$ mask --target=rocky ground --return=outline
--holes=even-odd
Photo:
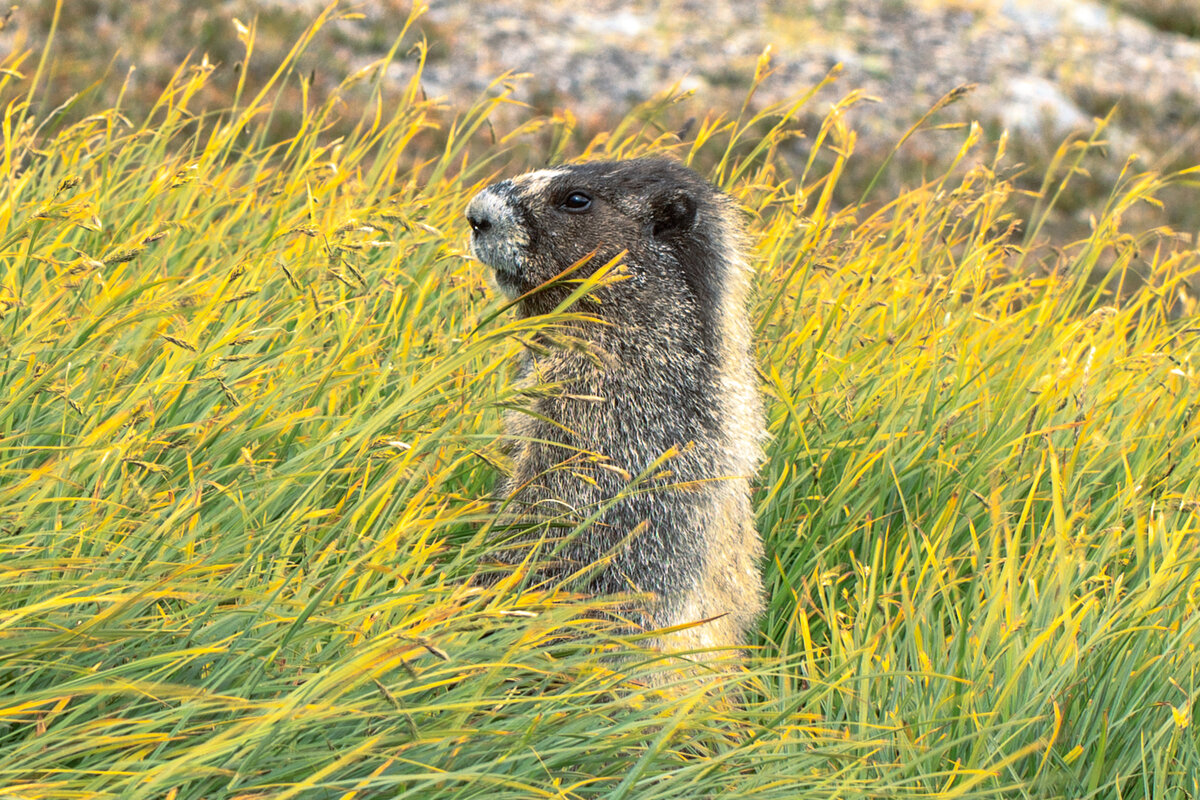
[[[425,73],[426,87],[459,103],[468,102],[504,69],[530,73],[517,95],[539,106],[569,104],[579,115],[612,114],[679,81],[711,104],[740,102],[759,55],[770,45],[775,72],[759,91],[758,102],[783,98],[819,81],[837,63],[844,69],[830,97],[861,87],[877,101],[854,112],[853,124],[865,133],[893,139],[942,95],[963,84],[978,84],[959,113],[992,121],[1018,134],[1060,137],[1121,102],[1114,135],[1126,149],[1145,148],[1147,159],[1161,166],[1181,160],[1200,161],[1196,122],[1200,117],[1200,41],[1157,29],[1136,17],[1091,0],[1000,0],[990,2],[819,0],[803,4],[778,0],[745,0],[736,4],[686,0],[666,2],[478,2],[446,0],[432,3],[425,22],[432,36],[454,43],[452,51],[433,61]]]
[[[724,89],[744,90],[758,56],[771,45],[776,72],[764,87],[763,100],[781,97],[820,80],[836,63],[844,66],[840,89],[863,88],[880,101],[861,115],[863,124],[884,129],[909,122],[942,95],[962,83],[978,83],[973,104],[978,113],[997,115],[1006,126],[1030,132],[1048,122],[1061,130],[1086,122],[1108,103],[1125,98],[1141,108],[1177,115],[1200,97],[1200,41],[1158,30],[1137,18],[1090,0],[1004,0],[1000,2],[853,2],[826,0],[804,4],[804,12],[791,10],[797,3],[748,0],[735,5],[689,0],[669,2],[479,2],[444,0],[431,4],[426,20],[433,34],[454,43],[453,54],[436,60],[425,73],[428,88],[463,102],[484,89],[490,79],[505,69],[531,73],[521,92],[528,99],[545,101],[547,95],[585,110],[620,108],[677,82],[718,97]]]
[[[569,107],[585,129],[601,129],[643,99],[676,85],[696,92],[696,107],[740,107],[760,56],[769,45],[774,71],[755,95],[757,105],[797,94],[841,64],[841,77],[814,105],[814,114],[855,88],[875,99],[855,107],[848,119],[860,134],[860,151],[885,150],[944,93],[966,83],[977,87],[939,119],[981,118],[995,137],[1003,128],[1049,153],[1062,137],[1119,104],[1109,136],[1114,164],[1136,150],[1147,168],[1167,169],[1200,163],[1200,40],[1162,29],[1173,18],[1180,30],[1200,29],[1200,11],[1162,11],[1175,0],[800,0],[630,0],[432,0],[402,48],[390,76],[399,83],[411,76],[417,59],[407,45],[424,35],[430,47],[422,82],[428,94],[444,96],[451,107],[465,107],[504,72],[528,73],[517,82],[516,96],[541,111]],[[107,70],[114,93],[129,69],[136,66],[126,90],[125,103],[150,105],[183,57],[207,53],[218,66],[212,87],[230,86],[242,53],[233,19],[258,19],[258,37],[252,69],[266,75],[324,3],[320,0],[160,0],[148,14],[145,5],[116,0],[67,0],[58,32],[53,76],[63,97],[88,88]],[[303,67],[311,70],[319,91],[387,51],[412,7],[401,0],[373,0],[353,6],[363,17],[334,24],[315,43]],[[0,52],[43,43],[52,17],[53,0],[32,0],[13,12],[0,36]],[[912,148],[943,146],[936,140]]]
[[[979,84],[968,105],[977,115],[994,116],[1009,128],[1032,133],[1048,124],[1060,131],[1085,123],[1120,99],[1128,113],[1156,119],[1156,125],[1190,122],[1200,103],[1200,40],[1158,29],[1111,4],[1087,0],[744,0],[735,3],[706,0],[590,0],[432,0],[416,26],[431,42],[431,57],[423,80],[428,91],[466,105],[504,71],[528,73],[517,95],[537,106],[568,105],[580,116],[613,114],[678,82],[715,104],[734,96],[739,104],[760,53],[770,45],[776,71],[760,92],[760,102],[783,97],[820,80],[836,63],[844,67],[837,91],[862,88],[879,101],[859,113],[858,123],[869,129],[892,130],[909,122],[943,94],[964,82]],[[323,0],[163,0],[149,13],[144,5],[105,0],[68,0],[58,35],[60,59],[112,63],[114,73],[135,64],[149,84],[189,53],[213,52],[214,60],[233,60],[240,54],[233,19],[260,16],[259,60],[267,61],[326,4]],[[362,20],[342,22],[320,55],[321,66],[332,78],[383,53],[412,7],[407,1],[372,0],[342,5],[362,12]],[[41,45],[53,0],[33,0],[16,9],[0,36],[0,51],[23,44]],[[412,61],[397,66],[398,79]]]
[[[421,24],[436,48],[423,77],[426,89],[462,106],[485,90],[495,76],[506,70],[528,73],[516,95],[542,111],[567,106],[584,122],[600,129],[640,100],[678,84],[696,92],[695,108],[739,108],[760,55],[769,47],[774,71],[754,96],[759,105],[796,95],[839,67],[841,77],[811,105],[810,113],[820,117],[833,101],[859,88],[874,101],[856,104],[846,117],[858,134],[859,174],[850,173],[850,202],[903,132],[945,94],[968,83],[975,86],[962,101],[938,114],[937,122],[981,119],[992,138],[1009,131],[1011,160],[1028,164],[1024,186],[1034,190],[1057,145],[1072,132],[1090,131],[1096,119],[1117,107],[1105,136],[1108,157],[1087,163],[1092,175],[1076,183],[1047,230],[1060,241],[1085,233],[1090,215],[1102,204],[1128,155],[1136,152],[1140,169],[1174,170],[1200,163],[1200,40],[1151,25],[1133,0],[1121,6],[1089,0],[748,0],[730,4],[705,0],[554,2],[442,0],[432,3]],[[891,177],[897,185],[942,162],[957,150],[959,134],[915,137],[906,146]],[[1193,233],[1200,227],[1193,199],[1170,203],[1166,214],[1137,220],[1146,227],[1166,222]]]

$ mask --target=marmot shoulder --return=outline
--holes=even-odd
[[[750,277],[740,211],[732,199],[685,166],[661,157],[622,161],[585,163],[532,172],[487,186],[471,200],[466,213],[472,229],[472,254],[493,269],[496,282],[526,317],[556,308],[578,284],[558,277],[574,265],[570,279],[580,278],[620,256],[624,273],[585,300],[588,321],[576,323],[573,331],[592,351],[565,348],[526,356],[522,368],[528,382],[556,384],[561,390],[536,400],[530,414],[510,420],[515,470],[501,489],[525,518],[592,522],[558,549],[555,570],[565,576],[605,559],[588,583],[595,593],[644,592],[654,598],[640,620],[649,629],[705,621],[659,643],[678,649],[739,648],[763,609],[762,544],[754,523],[749,484],[759,466],[764,429],[746,307]]]

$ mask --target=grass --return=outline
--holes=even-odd
[[[470,581],[488,557],[492,484],[503,465],[501,412],[522,399],[508,368],[531,333],[562,319],[513,320],[465,252],[464,202],[497,173],[526,168],[523,143],[560,123],[539,119],[502,136],[486,120],[507,98],[500,90],[430,138],[443,113],[411,83],[385,104],[379,69],[350,87],[379,100],[333,140],[338,94],[319,106],[280,107],[305,89],[297,49],[259,91],[240,91],[232,107],[199,118],[188,108],[209,72],[184,67],[148,117],[128,120],[117,105],[56,129],[36,113],[46,59],[12,56],[4,65],[0,211],[0,798],[229,798],[1185,798],[1200,795],[1200,754],[1193,720],[1200,684],[1200,554],[1194,299],[1197,252],[1170,230],[1128,230],[1122,221],[1166,191],[1188,191],[1193,175],[1123,172],[1085,239],[1054,252],[1033,245],[1056,197],[1082,174],[1096,140],[1067,141],[1054,155],[1032,216],[1017,220],[1003,149],[987,151],[977,126],[964,130],[953,169],[872,205],[834,205],[855,144],[836,107],[817,132],[809,168],[794,169],[779,155],[805,102],[705,119],[685,142],[656,131],[652,106],[572,155],[616,157],[663,150],[702,166],[745,205],[757,243],[756,328],[772,437],[756,497],[771,600],[754,657],[740,673],[697,677],[613,634],[593,612],[607,600],[519,589],[519,573],[488,587]],[[273,137],[276,114],[297,114],[302,123],[282,142]],[[645,688],[653,673],[673,681],[665,690]]]

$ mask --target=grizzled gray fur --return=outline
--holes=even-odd
[[[562,517],[577,521],[610,504],[594,523],[561,547],[557,569],[563,577],[608,556],[588,585],[596,593],[649,592],[654,599],[640,621],[649,629],[706,621],[659,640],[659,647],[683,649],[739,648],[762,610],[761,541],[754,525],[749,484],[759,464],[764,431],[745,304],[750,273],[744,257],[744,235],[735,202],[689,169],[665,158],[593,162],[534,172],[490,185],[473,198],[467,210],[474,255],[494,270],[495,280],[524,316],[544,313],[558,306],[577,284],[550,280],[578,262],[587,260],[570,278],[584,277],[622,254],[624,277],[593,292],[576,308],[597,321],[576,323],[572,334],[587,342],[588,348],[552,348],[526,355],[522,373],[529,385],[556,384],[561,390],[535,400],[532,414],[513,415],[508,426],[514,441],[514,473],[501,489],[526,519]],[[656,475],[613,503],[614,498],[668,452]]]

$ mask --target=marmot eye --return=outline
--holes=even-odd
[[[572,213],[581,213],[587,211],[593,202],[591,196],[583,192],[576,191],[570,193],[563,201],[560,205],[566,211]]]

